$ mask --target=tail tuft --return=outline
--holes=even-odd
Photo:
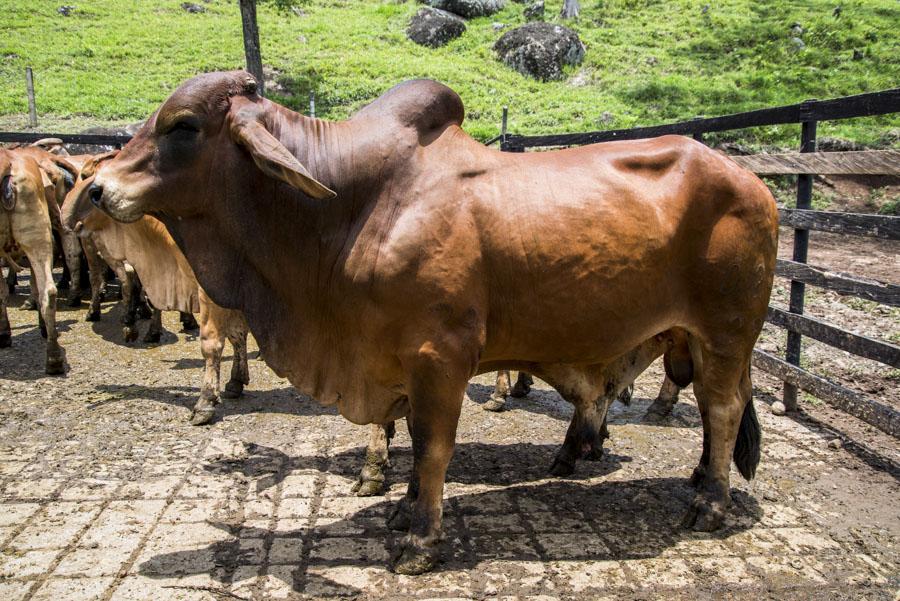
[[[749,481],[755,476],[755,472],[760,460],[761,429],[752,399],[747,402],[743,413],[733,454],[734,461],[738,469],[744,478]]]

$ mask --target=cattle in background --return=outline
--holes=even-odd
[[[0,149],[0,249],[10,269],[20,269],[10,254],[20,249],[29,260],[33,276],[32,287],[38,300],[40,326],[42,335],[46,337],[46,353],[45,372],[55,376],[65,372],[65,353],[59,343],[56,325],[56,288],[52,277],[53,247],[51,215],[55,206],[58,215],[50,174],[43,172],[37,161],[26,153]],[[9,347],[12,342],[7,310],[8,289],[6,285],[0,285],[0,347]]]
[[[431,570],[438,556],[444,479],[453,451],[464,391],[471,375],[499,369],[522,369],[549,382],[592,423],[602,420],[607,370],[651,337],[670,330],[680,342],[668,351],[667,373],[679,386],[692,381],[704,427],[703,451],[691,482],[698,488],[683,523],[701,531],[720,527],[730,500],[729,473],[732,458],[745,478],[753,477],[759,458],[759,428],[751,398],[750,357],[765,318],[774,274],[779,218],[771,192],[756,176],[698,142],[675,136],[609,143],[541,153],[503,153],[483,146],[462,131],[462,100],[446,86],[421,79],[396,86],[345,122],[331,123],[304,117],[259,96],[249,73],[202,74],[181,85],[97,177],[89,194],[95,203],[121,222],[133,222],[149,212],[161,219],[193,267],[203,288],[217,304],[244,312],[267,364],[301,391],[337,409],[354,423],[385,423],[406,416],[412,432],[414,456],[411,483],[388,523],[407,532],[393,566],[401,574]],[[589,442],[580,428],[569,428],[576,449]]]
[[[176,310],[185,313],[199,312],[201,349],[205,364],[202,388],[191,418],[196,426],[213,420],[220,393],[219,373],[225,339],[229,339],[235,352],[230,379],[220,394],[226,398],[238,398],[249,381],[249,371],[247,363],[247,325],[242,313],[216,306],[198,286],[194,273],[181,252],[160,222],[149,215],[131,224],[122,224],[114,221],[91,205],[87,193],[99,168],[116,153],[107,153],[87,161],[83,164],[77,184],[67,196],[62,212],[63,224],[81,237],[93,239],[104,258],[113,265],[124,266],[126,279],[133,271],[138,275],[154,311],[149,332],[150,341],[158,341],[161,327],[160,310]]]

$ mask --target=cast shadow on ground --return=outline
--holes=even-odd
[[[45,371],[46,344],[40,333],[37,318],[37,312],[34,312],[34,323],[25,325],[21,324],[12,327],[12,343],[10,347],[0,349],[0,378],[19,381],[31,381],[43,378],[61,376],[48,376]],[[57,319],[57,332],[61,334],[69,331],[71,325],[76,321],[69,319]],[[65,350],[66,345],[64,336],[60,336],[59,341]]]
[[[494,445],[472,443],[459,445],[447,482],[489,483],[491,475],[484,470],[485,461],[502,461],[518,452],[525,459],[509,464],[516,484],[503,489],[458,493],[445,500],[443,562],[436,569],[438,577],[453,578],[491,560],[533,561],[614,560],[657,557],[683,540],[720,539],[748,529],[762,518],[762,511],[754,498],[739,490],[732,490],[733,503],[724,530],[713,533],[697,533],[680,528],[680,520],[695,492],[682,478],[649,478],[588,483],[570,480],[544,480],[526,485],[534,476],[532,456],[550,457],[554,450],[548,445]],[[384,524],[392,504],[384,499],[340,519],[317,526],[273,530],[242,525],[243,518],[212,519],[208,523],[229,533],[229,539],[200,548],[159,554],[138,565],[140,574],[159,579],[207,572],[227,590],[230,576],[238,566],[252,562],[253,546],[246,539],[263,539],[269,547],[279,538],[306,541],[290,566],[294,589],[344,595],[379,592],[381,586],[416,586],[415,578],[407,585],[381,570],[386,567],[388,556],[401,541],[402,534],[389,531]],[[324,571],[332,568],[377,569],[365,591],[330,579]],[[469,525],[467,516],[496,515],[490,533]],[[618,469],[620,458],[604,456],[600,470],[610,474]],[[316,457],[292,457],[288,465],[312,465],[320,462]],[[332,552],[316,553],[316,545],[321,545]]]

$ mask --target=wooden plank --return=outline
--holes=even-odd
[[[900,367],[900,347],[889,343],[850,332],[812,317],[788,312],[778,308],[770,306],[768,310],[767,321],[773,324],[825,343],[833,347],[870,359],[884,363],[893,367]]]
[[[814,101],[779,107],[775,107],[710,118],[697,119],[669,124],[627,129],[529,136],[510,135],[506,138],[515,147],[529,148],[552,146],[575,146],[609,141],[650,138],[669,134],[688,135],[760,126],[790,123],[812,120],[828,120],[887,114],[900,112],[900,87],[889,90],[821,101]]]
[[[44,133],[0,132],[0,142],[5,143],[31,143],[44,138],[59,138],[66,144],[81,144],[107,146],[123,145],[130,141],[131,136],[124,136],[93,134],[70,134]]]
[[[749,155],[730,157],[734,162],[760,175],[795,174],[839,174],[900,175],[900,150],[872,150],[870,151],[840,152],[823,152]]]
[[[779,258],[776,265],[776,275],[797,281],[833,290],[839,293],[853,295],[858,297],[893,306],[900,306],[900,286],[885,283],[830,271],[817,267]]]
[[[900,217],[894,216],[807,210],[783,208],[779,209],[781,225],[804,229],[844,234],[865,236],[893,240],[900,240]]]
[[[900,412],[876,400],[868,398],[854,391],[815,375],[801,368],[792,365],[764,351],[754,349],[752,359],[753,366],[814,395],[833,407],[851,415],[895,437],[900,438]]]

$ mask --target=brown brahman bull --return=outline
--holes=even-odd
[[[259,96],[253,77],[243,71],[200,75],[180,86],[95,180],[90,199],[116,219],[131,223],[150,213],[163,222],[198,275],[200,285],[218,305],[243,311],[269,365],[300,390],[337,409],[355,424],[384,423],[406,416],[412,433],[414,460],[410,485],[389,523],[408,530],[393,567],[400,573],[421,573],[435,564],[441,530],[442,492],[466,385],[473,374],[500,369],[522,369],[550,383],[592,423],[603,421],[610,368],[649,339],[669,331],[676,342],[667,353],[667,373],[679,386],[692,380],[704,426],[704,449],[692,480],[698,489],[684,523],[701,531],[718,528],[729,504],[729,468],[733,457],[744,477],[752,478],[759,458],[759,428],[751,400],[750,357],[765,317],[775,266],[779,217],[772,194],[756,176],[698,142],[682,137],[608,143],[543,153],[501,153],[476,142],[460,128],[465,110],[457,93],[438,83],[421,79],[396,86],[346,121],[333,123],[307,118]],[[574,424],[567,435],[581,449],[583,429]]]

